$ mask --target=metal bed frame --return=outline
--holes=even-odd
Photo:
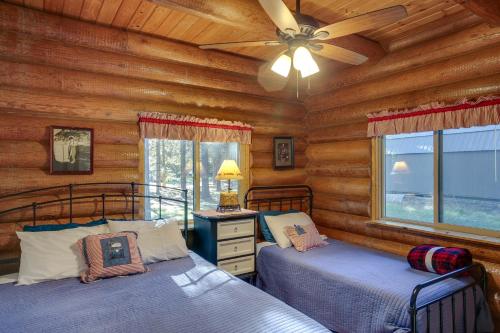
[[[102,219],[106,218],[106,200],[113,198],[122,198],[127,203],[129,198],[131,202],[131,212],[124,211],[123,214],[131,214],[133,221],[136,215],[136,199],[157,199],[159,203],[159,214],[157,219],[162,219],[162,203],[175,203],[183,207],[184,211],[184,237],[187,242],[188,236],[188,190],[185,190],[153,184],[130,182],[104,182],[102,183],[80,183],[40,188],[0,196],[0,201],[21,198],[26,195],[42,195],[46,192],[51,191],[62,191],[67,190],[68,196],[66,197],[50,200],[23,205],[0,211],[0,216],[8,214],[17,211],[22,211],[30,209],[32,212],[32,224],[36,226],[41,217],[37,214],[39,208],[58,203],[67,203],[69,206],[69,214],[68,219],[71,224],[74,217],[73,210],[73,206],[82,200],[95,199],[100,199],[102,206]],[[107,187],[119,186],[128,190],[126,191],[119,191],[119,189],[112,191],[112,194],[101,193],[93,195],[81,195],[75,194],[75,189],[79,188],[88,187],[91,189],[97,186],[103,186]],[[174,192],[177,196],[164,196],[163,193],[156,195],[147,194],[150,187],[154,187],[160,191],[163,190]],[[7,219],[4,221],[0,221],[0,224],[11,224],[24,223],[29,222],[14,222]],[[141,188],[145,191],[138,193]]]
[[[418,333],[418,316],[421,311],[425,311],[426,323],[426,332],[431,332],[430,322],[431,306],[438,304],[439,308],[439,329],[441,333],[446,332],[444,331],[443,310],[443,300],[451,298],[452,316],[452,324],[453,332],[457,332],[455,309],[456,308],[455,301],[457,297],[462,297],[462,329],[465,333],[468,327],[467,320],[466,291],[471,288],[475,305],[476,303],[476,284],[480,285],[485,298],[487,290],[487,276],[484,266],[478,263],[475,263],[471,265],[440,276],[415,286],[411,294],[408,311],[411,319],[410,324],[411,332]],[[294,202],[300,202],[300,211],[305,203],[309,214],[312,218],[313,198],[313,193],[311,188],[306,185],[287,185],[285,186],[263,186],[251,187],[245,195],[244,203],[246,209],[252,203],[257,205],[257,210],[260,211],[261,206],[271,210],[273,203],[279,203],[279,210],[282,210],[284,203],[288,203],[288,207],[292,206]],[[425,289],[435,285],[445,280],[470,275],[472,276],[475,272],[479,274],[479,277],[465,286],[457,290],[452,291],[440,297],[437,297],[422,304],[418,304],[418,298],[421,292]],[[270,191],[282,191],[292,190],[302,190],[306,193],[301,196],[284,196],[251,198],[252,194],[259,193],[264,194]],[[477,332],[477,322],[473,322],[474,332]]]

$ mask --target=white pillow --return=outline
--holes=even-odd
[[[87,267],[84,258],[77,245],[77,241],[89,235],[105,233],[109,233],[109,229],[107,225],[102,225],[91,227],[81,227],[58,231],[28,232],[15,232],[20,240],[21,250],[21,256],[19,274],[17,285],[28,285],[44,281],[55,280],[73,277],[79,277],[81,272],[85,271]]]
[[[276,216],[265,216],[266,222],[272,234],[278,245],[282,248],[287,248],[293,246],[284,231],[284,228],[288,226],[300,225],[302,226],[307,225],[313,223],[313,222],[309,216],[303,212],[295,213],[284,214]]]
[[[111,232],[132,231],[138,233],[138,244],[144,263],[150,263],[184,257],[188,255],[188,250],[180,229],[177,222],[164,220],[150,221],[139,220],[133,221],[113,221],[108,221]]]

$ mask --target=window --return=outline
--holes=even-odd
[[[382,174],[381,217],[394,220],[412,221],[470,228],[475,228],[500,231],[500,190],[499,173],[500,163],[498,153],[500,146],[500,125],[401,135],[389,135],[382,139]]]
[[[222,182],[215,179],[218,169],[225,159],[235,159],[244,173],[240,159],[240,144],[236,143],[202,142],[185,141],[179,140],[145,139],[144,143],[145,165],[145,182],[178,189],[187,189],[189,205],[188,217],[190,218],[193,210],[206,209],[214,209],[218,206],[220,192],[227,189],[227,181]],[[161,215],[165,217],[176,217],[180,220],[183,219],[184,207],[176,203],[162,201],[161,210]],[[148,219],[158,218],[160,214],[160,204],[157,199],[145,199],[145,214]],[[148,190],[151,195],[155,196],[160,194],[166,197],[179,197],[179,193],[151,186]],[[232,182],[232,189],[239,191],[238,182]]]

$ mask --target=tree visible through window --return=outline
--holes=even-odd
[[[220,192],[227,189],[227,182],[216,181],[215,177],[224,159],[231,159],[239,163],[239,143],[199,142],[177,140],[145,139],[145,183],[156,184],[169,187],[188,190],[189,208],[188,216],[190,219],[192,210],[205,209],[214,209],[218,206]],[[162,217],[169,217],[175,216],[181,220],[184,213],[184,207],[178,204],[168,204],[165,200],[161,206]],[[158,218],[160,211],[160,204],[157,199],[145,200],[146,218]],[[178,196],[177,192],[157,188],[152,186],[147,190],[155,195],[170,196]],[[235,181],[231,187],[237,192],[238,185]],[[196,176],[196,162],[199,166],[199,175]],[[199,201],[195,200],[199,190]]]

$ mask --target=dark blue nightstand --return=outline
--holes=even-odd
[[[239,212],[219,213],[214,210],[198,211],[193,213],[194,219],[194,235],[193,250],[202,257],[226,271],[241,278],[245,278],[253,276],[255,272],[255,235],[256,217],[258,212],[243,209]]]

